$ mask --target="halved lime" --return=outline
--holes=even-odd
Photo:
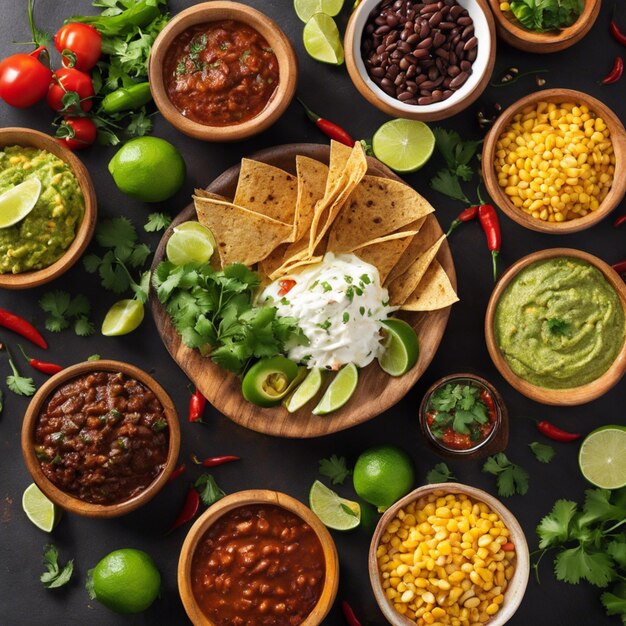
[[[292,394],[287,397],[282,403],[290,413],[294,413],[307,404],[318,392],[321,386],[323,378],[321,369],[317,368],[312,368],[301,383],[295,389]]]
[[[42,186],[39,178],[29,178],[0,195],[0,228],[6,228],[14,225],[26,217],[34,208],[40,196]]]
[[[394,119],[383,124],[376,132],[372,141],[372,149],[376,158],[396,172],[405,173],[415,172],[425,165],[432,155],[435,145],[435,138],[429,127],[421,121],[402,119]]]
[[[401,376],[413,368],[417,362],[419,355],[419,347],[418,338],[413,328],[405,321],[398,319],[389,319],[382,322],[385,327],[383,340],[384,352],[378,359],[380,367],[388,374],[392,376]]]
[[[579,467],[584,477],[597,487],[608,489],[616,489],[626,486],[626,427],[618,425],[607,425],[591,432],[582,443],[579,453]]]
[[[360,525],[361,513],[360,505],[356,502],[342,498],[336,493],[317,480],[312,485],[309,495],[309,502],[311,510],[318,516],[324,525],[332,529],[342,531],[350,530]]]
[[[106,315],[102,325],[101,331],[104,336],[120,336],[130,333],[139,327],[144,318],[144,307],[143,303],[137,300],[125,299],[117,302],[110,308]]]
[[[310,20],[313,15],[317,13],[324,13],[330,16],[336,16],[341,10],[345,0],[294,0],[294,8],[299,19],[306,23]]]
[[[336,24],[332,17],[324,13],[316,13],[309,19],[304,28],[303,33],[303,38],[304,46],[308,54],[316,60],[326,63],[336,65],[341,65],[344,61],[344,52],[339,32]]]
[[[62,514],[62,510],[58,507],[46,497],[36,484],[32,483],[26,489],[23,494],[22,501],[22,507],[29,520],[40,529],[46,532],[51,532],[57,524]]]
[[[195,221],[189,221],[176,226],[173,233],[167,243],[166,248],[166,253],[168,260],[176,265],[182,265],[192,262],[206,263],[210,260],[216,248],[216,241],[211,231],[206,227]]]
[[[346,404],[354,392],[358,382],[358,369],[353,363],[349,363],[340,370],[326,390],[319,403],[313,410],[313,414],[318,415],[326,415],[340,408]]]

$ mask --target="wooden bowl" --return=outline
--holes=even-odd
[[[142,370],[130,364],[111,360],[102,360],[81,363],[68,367],[45,382],[32,399],[25,413],[21,434],[21,443],[22,451],[28,470],[36,484],[49,499],[65,510],[87,517],[110,518],[124,515],[144,505],[154,497],[167,482],[178,461],[180,445],[180,431],[177,413],[173,403],[166,391],[150,376]],[[163,407],[169,429],[169,448],[165,467],[155,480],[143,491],[130,499],[110,505],[102,505],[85,502],[59,489],[44,475],[34,450],[33,439],[40,412],[46,402],[58,387],[77,377],[98,371],[113,372],[120,372],[140,382],[153,392]]]
[[[377,524],[370,546],[368,562],[370,579],[376,600],[385,617],[392,626],[415,626],[415,622],[397,612],[383,590],[376,554],[382,536],[387,526],[394,518],[400,509],[423,497],[434,493],[438,495],[463,494],[475,501],[485,503],[504,522],[510,533],[510,540],[515,544],[516,554],[516,565],[513,577],[504,593],[504,600],[498,613],[489,620],[486,626],[502,626],[510,620],[518,608],[524,596],[530,572],[530,560],[527,542],[523,530],[515,517],[499,500],[482,490],[455,482],[432,485],[425,485],[415,490],[397,502],[385,512]]]
[[[581,40],[593,26],[598,16],[601,6],[601,0],[585,0],[585,5],[583,11],[576,22],[571,26],[557,31],[537,32],[526,29],[516,20],[510,11],[505,13],[500,10],[500,0],[488,0],[495,19],[498,36],[510,45],[520,50],[535,53],[551,53],[566,49]]]
[[[95,228],[97,216],[97,206],[95,190],[89,174],[85,166],[71,151],[60,144],[55,138],[35,130],[24,128],[9,127],[0,129],[0,148],[16,145],[23,147],[32,147],[50,152],[69,165],[77,179],[84,198],[84,215],[76,233],[76,237],[62,257],[46,268],[16,274],[6,273],[0,273],[0,288],[17,290],[35,287],[54,280],[72,267],[78,260],[90,242]]]
[[[626,341],[611,367],[599,378],[587,384],[567,389],[552,389],[535,385],[518,376],[510,367],[499,349],[495,335],[494,323],[496,308],[500,298],[508,286],[521,270],[536,262],[557,257],[572,257],[587,262],[598,269],[617,293],[626,314],[626,285],[621,277],[606,263],[593,255],[576,249],[554,248],[536,252],[524,257],[509,267],[499,280],[489,300],[485,318],[485,334],[488,351],[496,367],[509,384],[528,398],[544,404],[559,406],[571,406],[583,404],[599,398],[616,384],[626,372]]]
[[[154,101],[162,114],[172,125],[185,134],[201,140],[214,142],[237,141],[256,135],[266,129],[278,120],[288,107],[295,93],[298,75],[298,65],[296,53],[286,35],[274,21],[259,11],[241,3],[218,0],[195,5],[183,11],[171,20],[159,35],[153,45],[149,61],[149,80]],[[276,55],[279,66],[279,84],[266,106],[257,116],[240,124],[225,126],[212,126],[198,123],[184,116],[172,103],[168,97],[163,74],[164,62],[172,42],[178,35],[192,26],[223,20],[233,20],[247,24],[263,36]]]
[[[496,54],[496,40],[494,19],[486,0],[458,0],[459,4],[467,9],[474,22],[476,35],[479,39],[478,54],[472,66],[473,72],[465,84],[449,98],[444,101],[427,105],[412,105],[406,104],[388,95],[373,82],[367,72],[361,53],[361,44],[363,32],[370,13],[380,4],[381,0],[362,0],[353,12],[348,24],[344,40],[346,66],[353,83],[362,96],[371,104],[390,116],[425,121],[433,121],[449,118],[470,106],[482,93],[487,86],[492,75]]]
[[[535,92],[521,99],[510,106],[499,116],[486,137],[482,153],[482,174],[488,193],[497,205],[514,221],[528,229],[551,234],[563,234],[581,231],[594,225],[605,217],[618,206],[626,192],[626,177],[620,174],[626,166],[626,130],[614,112],[603,103],[589,95],[573,90],[557,88]],[[613,184],[607,196],[596,210],[580,218],[564,222],[548,222],[535,218],[514,206],[499,184],[494,166],[496,146],[498,139],[513,117],[527,106],[536,104],[541,101],[562,103],[569,102],[584,104],[603,118],[610,131],[616,160]]]
[[[307,618],[302,622],[300,626],[317,626],[321,624],[332,606],[336,596],[339,580],[339,564],[337,551],[333,540],[328,530],[310,509],[294,498],[283,493],[269,490],[245,490],[225,497],[207,509],[196,521],[187,534],[182,547],[178,565],[178,585],[181,598],[188,617],[195,626],[214,626],[214,622],[205,615],[197,604],[192,588],[191,567],[196,548],[212,524],[229,511],[246,505],[265,504],[277,505],[295,514],[303,520],[313,529],[321,544],[325,560],[326,572],[325,580],[319,600]]]

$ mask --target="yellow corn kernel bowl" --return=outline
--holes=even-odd
[[[530,561],[525,535],[515,517],[500,501],[481,490],[457,483],[444,483],[421,487],[404,497],[385,512],[374,531],[369,554],[369,574],[375,597],[385,617],[393,626],[467,626],[478,624],[501,626],[511,619],[522,600],[529,579]]]

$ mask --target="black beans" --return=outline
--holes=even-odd
[[[472,65],[477,56],[479,43],[475,34],[473,22],[466,9],[458,4],[456,0],[382,0],[369,17],[363,32],[361,51],[368,72],[373,81],[387,94],[407,104],[422,106],[445,100],[465,84],[472,72]]]

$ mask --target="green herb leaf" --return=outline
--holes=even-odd
[[[582,578],[598,587],[604,588],[616,575],[610,557],[602,552],[580,545],[576,547],[564,550],[558,554],[555,560],[555,574],[557,579],[572,584],[577,584]]]
[[[72,298],[70,294],[64,291],[58,291],[48,292],[40,299],[39,304],[42,309],[49,314],[45,321],[46,328],[52,332],[59,332],[72,326],[77,336],[87,336],[93,334],[95,330],[93,325],[89,318],[91,307],[89,302],[85,296],[80,294]]]
[[[210,506],[225,496],[225,492],[217,485],[212,475],[208,474],[203,474],[195,481],[194,485],[195,489],[199,492],[201,500],[207,507]]]
[[[566,500],[558,500],[554,505],[552,511],[546,516],[541,521],[537,528],[537,533],[540,538],[539,548],[545,548],[565,542],[569,537],[569,530],[570,524],[578,507],[575,502]]]
[[[11,357],[9,357],[9,364],[14,374],[7,376],[6,381],[9,390],[18,395],[30,397],[35,393],[36,388],[33,379],[28,377],[22,377],[19,373]]]
[[[456,478],[453,473],[447,465],[447,464],[442,462],[435,465],[435,467],[427,473],[426,478],[427,483],[431,484],[448,482],[452,481]]]
[[[563,320],[556,318],[551,318],[547,320],[548,330],[554,335],[558,335],[563,336],[567,334],[569,327],[567,323]]]
[[[49,544],[44,547],[43,563],[47,570],[39,577],[44,586],[49,589],[61,587],[67,583],[71,578],[73,571],[73,560],[68,561],[61,569],[58,563],[58,550],[55,545]]]
[[[172,220],[170,216],[163,213],[152,213],[149,214],[147,223],[144,226],[144,230],[147,232],[158,232],[167,228],[171,224]]]
[[[91,354],[87,359],[87,361],[94,362],[92,361],[97,361],[101,360],[101,356],[98,354]]]
[[[352,474],[352,471],[348,469],[345,457],[338,457],[337,455],[333,455],[327,459],[326,458],[319,461],[319,472],[320,474],[329,478],[332,484],[343,484],[346,478]]]
[[[551,446],[546,444],[542,444],[538,442],[533,442],[528,445],[539,462],[546,464],[550,462],[556,454],[555,449]]]
[[[608,616],[617,615],[622,615],[622,622],[625,622],[626,614],[626,595],[617,595],[616,593],[604,592],[601,596],[601,601],[606,610]]]
[[[513,463],[508,459],[504,453],[499,453],[488,458],[483,467],[482,471],[496,476],[497,487],[499,495],[503,497],[509,497],[515,494],[523,495],[527,493],[529,477],[527,472],[520,466]]]

